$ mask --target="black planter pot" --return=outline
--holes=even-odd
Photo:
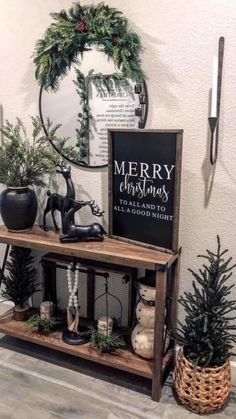
[[[9,187],[1,193],[0,202],[0,209],[2,218],[4,223],[8,230],[13,231],[22,231],[26,230],[31,229],[35,221],[37,213],[38,204],[36,195],[34,191],[28,187],[19,187],[17,188]]]

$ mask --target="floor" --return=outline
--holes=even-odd
[[[125,376],[119,372],[111,369],[106,369],[84,361],[76,359],[68,355],[62,354],[5,336],[0,336],[0,419],[82,419],[133,419],[137,418],[147,419],[155,418],[172,419],[199,418],[199,416],[191,413],[178,405],[172,395],[170,380],[164,388],[163,395],[160,403],[152,402],[149,396],[150,386],[149,380],[134,377],[131,383],[129,375]],[[225,419],[236,418],[236,385],[235,385],[228,405],[222,412],[203,417],[213,419]]]

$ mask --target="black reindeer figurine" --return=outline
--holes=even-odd
[[[82,207],[89,206],[93,215],[100,217],[104,214],[104,211],[100,210],[94,200],[86,201],[75,201],[75,191],[72,179],[71,178],[71,167],[63,162],[57,165],[56,173],[61,173],[66,182],[67,191],[65,196],[55,193],[47,192],[48,198],[45,210],[44,209],[43,226],[44,230],[48,231],[46,220],[47,213],[51,211],[54,226],[56,231],[60,230],[55,219],[55,211],[58,210],[61,214],[62,230],[62,234],[60,237],[61,242],[93,241],[99,241],[103,240],[103,235],[105,232],[103,228],[100,224],[96,223],[84,226],[75,224],[75,213],[81,209]]]
[[[54,226],[56,231],[60,230],[55,219],[55,211],[58,210],[61,214],[62,218],[64,213],[70,209],[71,199],[75,199],[75,191],[73,183],[71,177],[71,168],[69,165],[65,165],[63,161],[62,163],[57,165],[58,169],[56,169],[56,172],[62,175],[66,182],[67,191],[65,197],[57,193],[52,193],[49,191],[47,192],[48,198],[46,207],[44,211],[43,222],[43,227],[45,231],[48,231],[48,227],[46,223],[46,217],[47,213],[51,211]]]
[[[97,223],[93,223],[89,225],[79,225],[75,224],[74,219],[75,213],[85,206],[90,206],[91,210],[93,214],[99,217],[103,215],[104,211],[100,210],[98,206],[95,203],[95,201],[79,201],[71,200],[70,205],[70,209],[63,214],[62,221],[62,233],[63,233],[60,237],[60,241],[63,243],[71,242],[90,241],[102,241],[105,231],[101,224]]]

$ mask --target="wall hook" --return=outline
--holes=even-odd
[[[221,97],[222,75],[223,66],[224,44],[224,37],[220,37],[219,40],[218,50],[217,73],[217,80],[216,99],[214,96],[213,91],[214,85],[212,91],[212,100],[211,115],[208,119],[211,133],[210,148],[210,161],[212,165],[215,165],[218,155],[219,128],[220,109]],[[214,105],[213,101],[216,100],[216,112],[214,115]],[[214,79],[214,72],[213,77]]]

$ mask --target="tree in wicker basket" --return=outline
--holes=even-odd
[[[229,285],[228,281],[232,274],[232,270],[236,265],[232,265],[232,258],[226,257],[227,249],[222,252],[219,236],[217,236],[218,244],[216,254],[208,250],[206,254],[197,256],[207,260],[198,272],[188,269],[194,277],[192,292],[186,292],[180,297],[179,302],[184,308],[186,313],[185,324],[180,323],[174,334],[177,342],[181,347],[174,372],[173,381],[174,390],[180,402],[193,412],[201,414],[213,412],[221,408],[225,403],[229,395],[231,387],[231,372],[229,360],[233,346],[236,342],[235,325],[231,324],[235,318],[232,313],[236,308],[236,301],[229,298],[233,285]]]

